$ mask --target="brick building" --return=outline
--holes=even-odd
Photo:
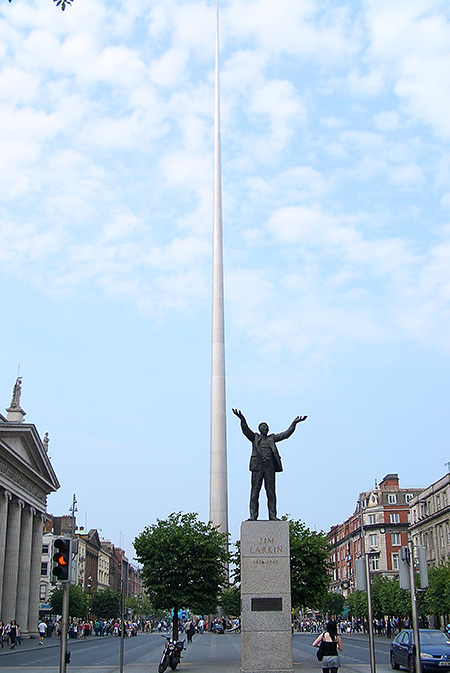
[[[389,474],[371,490],[360,493],[354,513],[343,523],[332,527],[327,535],[331,548],[329,559],[333,567],[330,590],[346,595],[354,590],[355,570],[355,560],[363,555],[363,550],[370,553],[370,568],[373,573],[393,577],[398,574],[398,565],[400,548],[407,544],[409,520],[409,503],[423,489],[413,488],[400,488],[398,474]]]

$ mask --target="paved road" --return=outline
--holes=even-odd
[[[183,654],[183,659],[177,670],[181,673],[240,673],[241,647],[241,637],[237,634],[213,635],[205,634],[195,636],[194,641]],[[102,638],[91,637],[85,641],[69,641],[68,649],[72,652],[71,663],[67,665],[67,673],[119,673],[119,639],[114,637]],[[0,654],[0,673],[59,673],[59,642],[55,639],[45,639],[44,646],[39,646],[37,641],[23,641],[22,646],[11,652],[5,648]],[[124,673],[156,673],[163,646],[163,640],[159,634],[140,635],[136,638],[125,639]],[[351,637],[343,637],[343,648],[340,673],[370,673],[367,636],[355,635]],[[320,665],[311,646],[314,636],[306,633],[296,633],[293,638],[294,673],[320,673]],[[376,673],[391,673],[389,662],[389,641],[385,638],[376,638]]]

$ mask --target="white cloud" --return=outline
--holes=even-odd
[[[394,110],[380,112],[375,115],[374,120],[377,128],[383,131],[394,131],[399,129],[401,121],[398,112]]]
[[[450,28],[448,7],[437,0],[428,1],[422,0],[394,3],[383,1],[368,1],[367,24],[371,39],[367,53],[367,57],[384,66],[388,72],[394,91],[404,103],[405,109],[414,121],[430,124],[436,133],[446,138],[450,137],[450,122],[446,112],[450,103],[450,95],[447,84],[450,61]]]
[[[309,0],[301,3],[296,0],[284,0],[282,5],[276,0],[248,0],[244,2],[235,0],[223,13],[223,19],[228,30],[244,41],[253,40],[261,48],[275,54],[287,53],[299,56],[317,58],[321,62],[335,62],[354,53],[355,45],[350,24],[348,12],[344,6],[329,8],[328,12],[321,14],[316,2]]]
[[[428,325],[439,324],[429,316],[446,302],[446,248],[438,248],[432,231],[442,230],[442,214],[430,215],[430,223],[415,224],[430,212],[428,198],[447,210],[449,169],[440,140],[448,129],[445,79],[450,56],[446,8],[437,2],[230,1],[221,11],[222,156],[223,156],[225,242],[229,247],[229,291],[235,309],[230,319],[262,348],[295,352],[340,338],[384,338],[384,334],[405,329],[393,314],[411,324],[406,298],[413,296],[417,316],[428,316]],[[10,273],[20,273],[52,292],[80,292],[94,284],[109,297],[126,297],[141,310],[161,315],[169,306],[178,311],[190,310],[208,291],[212,219],[214,3],[171,0],[144,8],[136,1],[109,6],[101,0],[79,0],[67,13],[32,2],[25,12],[18,0],[0,23],[8,57],[0,71],[0,161],[4,205],[8,211],[2,222],[2,258]],[[300,281],[312,299],[296,306]],[[267,320],[267,337],[251,325]],[[436,133],[432,143],[424,123]],[[426,318],[415,322],[417,335]],[[271,310],[276,307],[277,319],[272,321]]]

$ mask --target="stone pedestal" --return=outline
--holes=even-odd
[[[242,652],[241,673],[293,673],[290,570],[289,525],[288,521],[244,521],[241,526],[241,598],[242,602],[241,621]]]

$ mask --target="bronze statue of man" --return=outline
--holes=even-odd
[[[257,520],[259,512],[259,496],[263,481],[267,497],[269,520],[279,520],[277,516],[275,482],[275,473],[283,471],[280,455],[275,443],[289,438],[294,432],[298,423],[306,420],[307,416],[297,416],[286,431],[276,434],[268,434],[269,428],[268,424],[264,422],[258,426],[259,433],[253,432],[249,427],[244,416],[240,410],[232,409],[233,413],[240,419],[242,432],[252,443],[252,452],[249,467],[251,475],[250,516],[248,520]]]

